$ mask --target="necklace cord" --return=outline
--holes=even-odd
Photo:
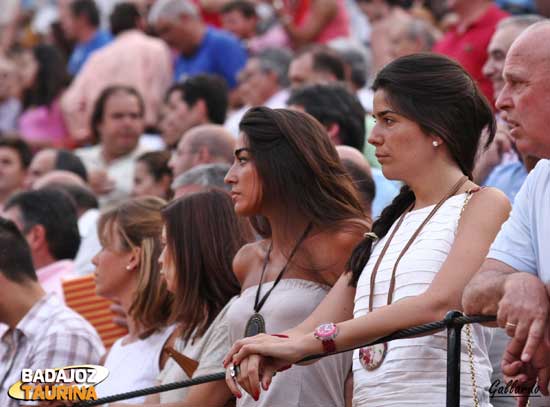
[[[272,240],[264,260],[260,281],[256,293],[254,305],[254,310],[257,314],[261,309],[273,290],[280,281],[283,275],[286,271],[290,262],[294,256],[298,249],[305,240],[309,234],[313,226],[313,222],[309,222],[307,226],[291,252],[286,263],[279,273],[273,285],[264,296],[260,299],[260,294],[264,276],[271,252],[272,250],[273,244]]]

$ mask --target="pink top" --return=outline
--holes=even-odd
[[[146,124],[152,125],[156,124],[159,111],[165,92],[172,82],[172,61],[170,51],[166,44],[161,40],[146,35],[138,30],[131,30],[119,33],[113,42],[94,53],[86,63],[62,98],[61,105],[71,136],[78,140],[83,140],[90,136],[91,131],[89,127],[90,119],[94,104],[102,91],[109,86],[116,85],[131,86],[137,89],[144,99]]]
[[[74,273],[74,262],[71,260],[60,260],[43,267],[37,270],[38,279],[44,290],[48,293],[55,293],[60,301],[64,303],[64,297],[62,289],[62,281],[76,277]]]
[[[32,107],[26,110],[19,118],[19,130],[23,139],[31,143],[45,143],[57,147],[65,146],[67,139],[67,132],[61,111],[59,98],[54,101],[50,107],[46,106]]]

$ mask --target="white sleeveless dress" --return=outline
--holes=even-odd
[[[171,325],[153,334],[142,340],[138,340],[126,345],[122,344],[124,338],[118,339],[111,348],[105,361],[104,365],[109,371],[109,375],[106,380],[97,386],[97,391],[98,397],[105,397],[116,394],[140,389],[157,385],[156,380],[160,372],[159,363],[162,350],[166,342],[174,330],[176,325]],[[142,396],[123,401],[123,403],[143,403],[146,396]]]
[[[386,357],[379,369],[371,371],[364,369],[359,360],[359,351],[354,351],[353,364],[354,387],[353,406],[444,406],[446,401],[446,331],[418,338],[389,341]],[[454,241],[462,208],[467,194],[459,194],[448,199],[425,226],[401,260],[396,271],[396,279],[393,302],[425,292],[446,259]],[[409,212],[393,239],[383,259],[377,274],[375,284],[373,310],[386,305],[389,286],[393,266],[402,249],[434,207],[430,206]],[[475,323],[472,327],[472,336],[474,344],[474,361],[478,396],[481,406],[490,406],[488,390],[490,386],[491,367],[487,349],[491,339],[491,330]],[[372,270],[386,241],[396,224],[374,247],[370,258],[359,279],[355,298],[354,317],[360,317],[369,313],[370,278]],[[469,361],[466,344],[466,329],[462,330],[461,377],[461,406],[473,406]],[[462,272],[457,268],[456,273]]]

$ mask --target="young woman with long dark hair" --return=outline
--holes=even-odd
[[[238,215],[250,217],[253,225],[262,239],[243,247],[236,256],[233,265],[234,271],[242,286],[242,293],[228,311],[231,341],[261,332],[277,333],[292,327],[306,319],[344,272],[346,262],[352,249],[369,228],[369,223],[352,182],[340,161],[337,153],[323,126],[307,114],[291,110],[260,107],[249,110],[241,121],[233,165],[226,176],[226,182],[231,185],[235,211]],[[308,367],[294,366],[274,384],[279,390],[267,393],[237,393],[237,405],[280,406],[298,405],[311,406],[332,406],[344,404],[344,389],[351,365],[351,354],[329,357],[319,363]]]
[[[445,57],[429,54],[416,54],[395,60],[380,71],[374,83],[374,115],[377,122],[368,141],[374,145],[385,177],[405,183],[400,193],[373,224],[372,230],[355,249],[347,266],[348,272],[342,275],[325,299],[310,317],[297,327],[284,332],[290,338],[262,335],[237,341],[225,359],[226,365],[237,364],[241,367],[235,381],[228,377],[227,383],[235,394],[240,394],[237,383],[252,395],[273,386],[285,376],[285,372],[272,379],[273,372],[306,356],[336,350],[350,349],[402,329],[442,319],[448,310],[461,308],[462,291],[469,280],[478,270],[496,234],[509,213],[510,205],[502,192],[490,188],[480,189],[470,180],[482,131],[488,131],[490,140],[494,137],[495,125],[491,108],[470,76],[456,63]],[[353,367],[354,389],[353,401],[356,406],[444,405],[446,389],[446,336],[442,332],[418,338],[404,339],[355,351]],[[479,324],[466,329],[463,340],[472,340],[472,355],[468,354],[464,345],[462,355],[461,400],[462,405],[489,405],[490,365],[487,353],[487,334]],[[475,375],[476,387],[472,384],[470,367]],[[335,380],[337,372],[326,372]]]

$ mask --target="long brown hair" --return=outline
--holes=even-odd
[[[393,110],[418,124],[426,135],[433,134],[443,139],[457,166],[471,179],[477,152],[481,142],[481,135],[485,128],[488,134],[487,145],[494,139],[496,124],[490,105],[470,75],[457,63],[446,57],[428,53],[420,53],[399,58],[388,64],[379,72],[372,87],[374,91],[383,90]],[[408,185],[404,185],[388,207],[384,209],[371,228],[380,240],[386,235],[394,223],[415,200],[415,195]],[[371,238],[365,238],[354,250],[347,266],[347,270],[352,272],[351,285],[356,285],[363,270],[370,258],[373,242]]]
[[[240,129],[244,134],[260,179],[262,183],[263,200],[280,203],[287,213],[296,212],[310,220],[313,225],[324,229],[339,225],[344,221],[367,218],[355,188],[323,126],[309,114],[286,109],[272,109],[265,107],[257,107],[249,110],[240,123]],[[271,236],[271,229],[266,217],[256,216],[250,220],[258,233],[264,237]]]
[[[215,189],[191,194],[174,201],[161,211],[165,223],[167,252],[175,270],[176,280],[176,290],[172,316],[172,320],[176,320],[182,324],[182,336],[185,340],[203,335],[217,315],[230,299],[240,292],[240,286],[232,270],[232,262],[235,255],[242,246],[252,240],[253,235],[250,226],[237,218],[229,195],[225,191]]]
[[[98,222],[98,231],[103,246],[113,245],[113,233],[117,234],[122,247],[117,248],[127,252],[138,246],[141,250],[137,288],[134,294],[132,303],[128,312],[131,318],[141,324],[144,329],[149,331],[163,328],[168,323],[173,299],[172,295],[168,292],[165,282],[161,277],[158,259],[162,250],[161,238],[162,226],[161,210],[165,204],[164,200],[154,197],[141,197],[128,200],[102,213]]]

